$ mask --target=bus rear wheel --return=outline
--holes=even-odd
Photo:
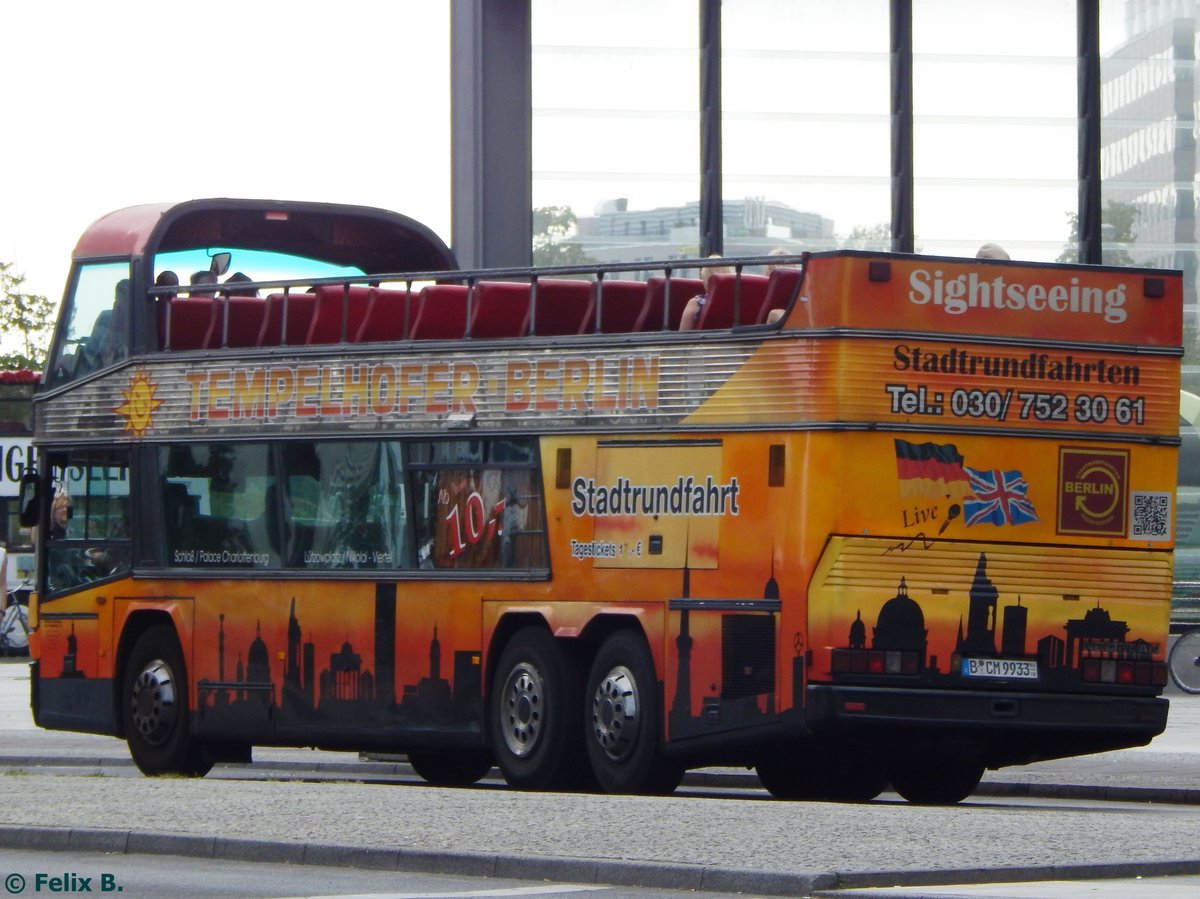
[[[894,790],[908,802],[920,805],[952,805],[962,801],[972,794],[979,783],[984,772],[984,764],[972,756],[932,751],[924,754],[906,753],[896,759],[891,770],[891,783]]]
[[[652,659],[645,641],[639,633],[624,629],[613,634],[604,641],[594,659],[588,679],[586,692],[589,702],[587,734],[587,752],[600,787],[609,793],[639,793],[665,795],[675,791],[685,772],[683,764],[662,755],[660,750],[661,706]]]
[[[887,767],[877,753],[846,740],[826,739],[791,745],[758,761],[756,769],[763,786],[776,798],[794,800],[823,800],[845,802],[867,802],[877,797],[888,785]]]
[[[435,786],[467,786],[477,783],[493,768],[493,759],[491,753],[484,750],[463,750],[439,749],[437,750],[416,751],[407,753],[408,760],[415,772],[425,781]]]
[[[181,649],[173,628],[166,625],[155,625],[143,633],[134,644],[125,669],[121,696],[124,730],[131,755],[139,770],[149,776],[169,774],[197,777],[205,775],[214,764],[200,743],[191,736],[187,677]]]
[[[490,714],[493,755],[508,785],[527,790],[577,789],[582,726],[581,693],[577,668],[572,657],[562,651],[548,631],[537,627],[526,627],[515,634],[501,653],[491,692]]]

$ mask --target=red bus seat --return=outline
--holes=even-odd
[[[803,268],[781,267],[773,270],[770,275],[766,298],[760,310],[759,323],[765,323],[769,312],[774,309],[784,309],[791,303],[798,291],[803,279]]]
[[[162,326],[163,345],[173,350],[191,350],[207,348],[213,345],[213,335],[218,307],[211,296],[195,297],[175,297],[166,305],[161,307],[164,313]]]
[[[558,279],[539,279],[536,284],[536,302],[533,306],[528,331],[538,335],[551,336],[585,333],[590,329],[594,306],[592,282],[580,280]]]
[[[660,276],[655,276],[648,279],[646,289],[647,293],[645,306],[635,326],[636,331],[654,331],[663,329],[663,317],[664,299],[667,289],[667,278]],[[666,327],[671,330],[677,330],[684,309],[689,299],[705,292],[704,283],[700,279],[672,277],[669,282],[670,292],[670,302]]]
[[[262,324],[257,341],[258,346],[277,346],[283,344],[285,337],[287,345],[303,345],[307,339],[315,304],[315,295],[311,293],[277,293],[270,294],[266,299],[266,307]],[[286,303],[286,335],[283,326],[285,301]]]
[[[470,330],[469,335],[474,338],[522,337],[529,332],[530,286],[524,283],[504,282],[478,282],[475,286]]]
[[[635,331],[638,322],[647,303],[647,283],[639,281],[604,280],[593,283],[594,304],[599,308],[600,320],[600,333],[618,333]],[[594,312],[585,330],[591,333],[594,329],[595,317]]]
[[[465,285],[431,285],[421,289],[416,310],[413,315],[409,337],[414,340],[431,339],[460,339],[466,333],[468,289]]]
[[[215,347],[225,346],[242,348],[256,346],[267,304],[263,299],[253,296],[232,294],[226,298],[221,298],[216,305],[216,317],[210,346]]]
[[[407,336],[408,324],[414,320],[420,299],[420,293],[407,290],[387,289],[373,289],[371,298],[357,331],[353,338],[353,342],[372,342],[402,340]]]
[[[700,313],[696,325],[697,329],[727,329],[737,325],[758,324],[760,310],[767,296],[769,280],[767,276],[750,274],[719,273],[713,275],[708,283],[708,298]]]
[[[306,341],[309,344],[326,344],[357,341],[361,328],[373,299],[374,288],[363,286],[322,285],[315,288],[314,310]]]

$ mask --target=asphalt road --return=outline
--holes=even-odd
[[[18,850],[55,849],[65,852],[166,853],[213,859],[440,872],[468,876],[545,879],[575,884],[622,884],[640,887],[799,895],[829,888],[1062,878],[1200,874],[1200,699],[1177,696],[1168,731],[1150,747],[989,773],[981,793],[955,808],[909,806],[891,795],[863,805],[774,802],[746,776],[735,790],[700,781],[667,798],[522,793],[500,786],[458,790],[373,783],[356,756],[300,750],[263,750],[249,770],[232,768],[200,781],[111,776],[130,772],[124,745],[110,738],[39,731],[29,719],[24,666],[0,663],[0,845]],[[302,779],[247,779],[255,770],[308,771]]]

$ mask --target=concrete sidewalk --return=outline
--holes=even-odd
[[[1176,696],[1167,732],[1148,747],[988,772],[974,800],[953,809],[929,809],[901,803],[893,796],[865,805],[771,802],[745,769],[708,769],[690,774],[678,797],[557,796],[508,790],[379,789],[373,781],[418,780],[402,762],[365,762],[353,754],[297,749],[258,749],[252,766],[221,766],[204,781],[140,778],[123,743],[112,738],[38,730],[29,716],[26,671],[0,663],[0,768],[22,772],[0,812],[0,846],[86,851],[135,852],[470,874],[711,891],[799,896],[836,888],[1200,873],[1200,702],[1200,697]],[[1081,802],[1067,811],[1024,803],[996,804],[995,795],[1187,803],[1166,816],[1133,804],[1125,814]],[[126,776],[56,777],[64,767],[77,776],[81,769]],[[747,802],[729,802],[717,788],[744,790]],[[288,782],[267,782],[273,774],[286,773]],[[305,783],[307,773],[333,782]]]

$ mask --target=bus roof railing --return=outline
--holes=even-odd
[[[688,300],[701,294],[714,297],[695,327],[711,329],[766,324],[771,309],[786,310],[798,292],[808,253],[720,258],[689,258],[555,266],[381,273],[151,287],[149,293],[159,301],[160,345],[164,351],[367,342],[396,339],[550,336],[671,330],[679,329]],[[712,280],[691,277],[692,272],[712,274]],[[610,277],[630,273],[630,279]]]

